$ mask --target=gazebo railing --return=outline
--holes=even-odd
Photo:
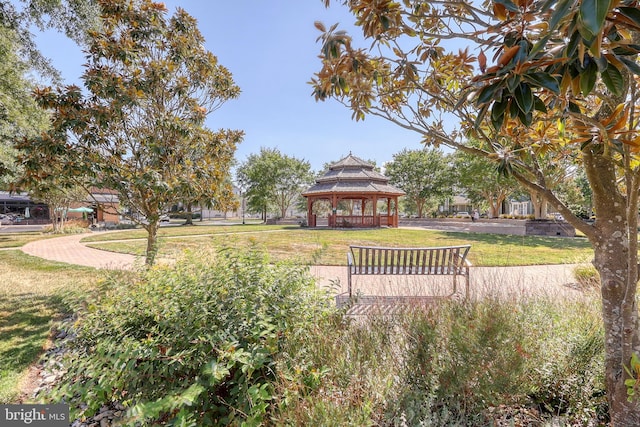
[[[331,225],[335,227],[375,227],[380,225],[380,216],[364,215],[366,216],[356,215],[334,215],[334,221],[331,221]]]

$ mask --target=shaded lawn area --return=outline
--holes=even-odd
[[[86,289],[96,275],[95,270],[42,260],[25,254],[19,251],[0,251],[0,332],[0,403],[13,403],[17,400],[30,365],[37,361],[47,344],[52,320],[60,316],[64,311],[61,301],[61,292],[67,289]]]
[[[175,259],[185,250],[197,250],[202,247],[233,247],[244,248],[252,246],[266,251],[274,260],[287,260],[320,265],[346,265],[346,255],[349,245],[362,245],[404,247],[422,247],[472,244],[469,258],[473,265],[483,266],[536,265],[588,262],[593,256],[593,251],[586,238],[570,238],[487,234],[408,229],[303,229],[298,227],[250,226],[232,226],[227,228],[215,227],[214,234],[202,236],[202,232],[213,227],[196,227],[171,230],[173,234],[163,234],[160,238],[159,257]],[[130,240],[107,243],[91,243],[92,247],[119,252],[143,255],[146,245],[145,240]],[[187,235],[176,234],[180,229],[200,232]],[[127,234],[117,233],[122,241]],[[95,242],[99,236],[92,236],[90,241]],[[112,236],[105,235],[110,241]]]

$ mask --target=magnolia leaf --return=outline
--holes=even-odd
[[[556,78],[550,74],[542,72],[524,74],[524,79],[532,83],[536,86],[549,90],[556,94],[560,94],[560,86]]]
[[[633,59],[627,58],[623,56],[624,57],[617,57],[631,72],[637,75],[640,75],[640,66],[636,63],[635,59]]]
[[[586,68],[580,75],[580,89],[583,95],[586,96],[590,94],[594,87],[597,79],[598,72],[596,63],[592,61],[589,61]]]
[[[517,88],[521,81],[521,76],[517,74],[514,73],[508,77],[506,81],[508,90],[512,93],[516,91]]]
[[[518,116],[522,124],[528,127],[532,125],[533,120],[533,116],[531,111],[524,113],[524,112],[520,110]]]
[[[482,105],[487,103],[495,99],[496,92],[501,88],[503,81],[499,81],[484,87],[477,96],[476,105]]]
[[[611,0],[582,0],[579,11],[579,20],[581,25],[579,27],[580,33],[588,40],[593,40],[601,31],[610,7]]]
[[[569,102],[568,104],[568,108],[569,112],[576,114],[581,114],[581,109],[579,105],[573,102]]]
[[[504,122],[506,108],[508,107],[509,101],[507,100],[502,100],[502,101],[494,103],[491,113],[491,119],[493,127],[497,130],[501,129]]]
[[[569,15],[568,13],[573,3],[573,0],[561,0],[558,4],[554,12],[553,12],[549,21],[549,27],[548,31],[551,35],[561,21]]]
[[[640,27],[640,10],[636,7],[620,7],[619,6],[618,11],[627,18],[634,22],[636,26]]]
[[[552,33],[548,32],[546,35],[536,42],[529,52],[529,58],[532,58],[546,46],[546,44],[551,37]]]
[[[499,4],[503,6],[508,10],[512,12],[516,12],[516,13],[520,12],[520,10],[518,6],[510,0],[495,0],[495,3]]]
[[[615,95],[621,95],[623,91],[624,87],[624,80],[622,75],[618,69],[611,64],[601,73],[602,79],[606,86],[608,90],[612,92]]]
[[[547,108],[543,100],[537,96],[534,96],[534,110],[544,113],[547,113]]]
[[[517,104],[517,102],[510,102],[509,105],[509,112],[510,118],[514,119],[515,118],[519,116],[520,110]]]
[[[494,103],[492,110],[492,119],[497,119],[499,115],[500,116],[503,116],[509,104],[509,103],[508,99],[505,99],[498,102],[498,101]]]
[[[514,95],[520,109],[522,113],[527,114],[531,112],[534,103],[533,96],[531,89],[528,84],[520,84],[516,89]]]

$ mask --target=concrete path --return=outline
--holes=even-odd
[[[536,295],[543,295],[568,297],[582,294],[576,289],[573,273],[575,265],[553,265],[510,267],[472,267],[470,275],[470,293],[472,297],[483,295],[498,295],[511,298],[519,298]],[[92,233],[87,233],[29,242],[21,248],[27,254],[50,260],[103,269],[129,269],[142,264],[143,260],[138,257],[91,248],[79,241]],[[346,266],[311,266],[311,274],[317,279],[320,286],[327,287],[335,294],[347,292],[347,275]],[[354,287],[363,286],[381,289],[397,288],[398,285],[413,287],[415,282],[398,283],[399,280],[409,280],[391,276],[365,277],[360,276],[354,279]]]

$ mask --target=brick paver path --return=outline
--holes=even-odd
[[[56,238],[39,240],[27,243],[22,247],[22,251],[30,255],[42,258],[49,260],[104,269],[129,269],[133,267],[138,260],[132,255],[112,252],[90,248],[80,242],[81,239],[91,234],[90,232],[85,234],[77,234]]]

